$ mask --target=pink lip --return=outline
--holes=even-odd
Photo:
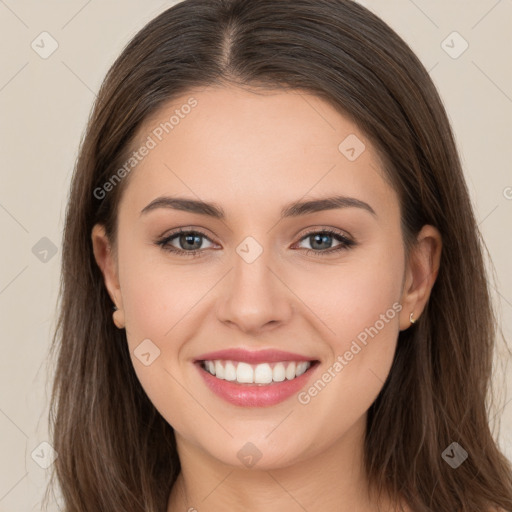
[[[242,384],[232,381],[228,381],[216,378],[203,368],[199,362],[195,364],[201,376],[211,391],[231,404],[242,407],[265,407],[275,405],[298,393],[305,385],[315,371],[318,364],[315,362],[305,373],[293,379],[264,385],[250,384]]]
[[[298,354],[270,349],[255,351],[249,351],[244,349],[234,348],[235,349],[230,349],[212,352],[202,355],[196,358],[196,361],[212,360],[227,360],[245,362],[251,364],[256,364],[268,362],[302,361],[314,361],[314,358],[306,357]]]

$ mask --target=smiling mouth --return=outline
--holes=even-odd
[[[308,371],[320,361],[292,361],[272,362],[256,364],[250,364],[242,361],[224,360],[203,360],[197,362],[203,370],[220,380],[224,380],[239,384],[254,384],[262,386],[276,384],[281,382],[294,380]]]

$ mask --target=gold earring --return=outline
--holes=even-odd
[[[117,328],[121,329],[124,328],[124,316],[121,310],[120,310],[115,306],[113,307],[114,311],[112,317],[113,317],[113,321]]]
[[[413,312],[411,312],[410,315],[410,323],[413,324],[417,321],[414,318]]]

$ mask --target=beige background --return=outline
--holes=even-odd
[[[2,64],[0,68],[1,148],[0,225],[2,240],[0,275],[0,512],[40,510],[40,502],[49,470],[40,467],[51,455],[50,447],[39,444],[47,441],[47,410],[51,371],[46,362],[51,332],[55,325],[55,307],[59,282],[61,233],[70,176],[80,140],[94,97],[107,70],[128,40],[148,21],[175,2],[168,1],[102,0],[37,1],[0,0],[0,41],[2,49]],[[512,146],[510,138],[512,125],[512,76],[510,62],[512,46],[512,0],[366,0],[361,2],[379,15],[407,41],[423,62],[440,91],[454,129],[481,230],[496,268],[497,282],[494,293],[502,318],[502,328],[507,339],[512,339],[512,271],[510,262],[512,206]],[[497,358],[496,386],[500,400],[493,413],[503,411],[500,443],[507,456],[512,459],[512,380],[504,386],[502,375],[505,357],[502,349]],[[58,49],[45,60],[30,45],[45,30],[58,42]],[[470,46],[457,58],[451,58],[441,44],[455,30]],[[451,37],[447,40],[452,53],[462,49],[463,40]],[[50,48],[50,39],[45,39],[45,49]]]

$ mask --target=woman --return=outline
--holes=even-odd
[[[429,74],[402,39],[372,13],[352,1],[186,0],[162,13],[139,32],[110,69],[98,96],[74,172],[64,234],[61,315],[53,346],[59,356],[52,401],[55,468],[67,511],[283,510],[390,511],[484,511],[512,509],[512,471],[491,435],[485,406],[496,330],[482,256],[482,247],[448,119]]]

